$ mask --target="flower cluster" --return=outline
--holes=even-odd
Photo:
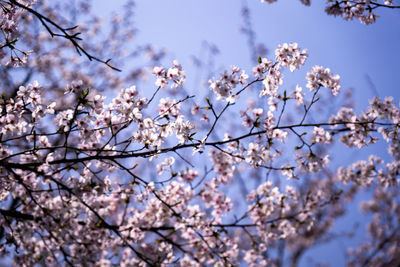
[[[332,90],[332,93],[335,97],[340,91],[340,80],[339,82],[340,77],[338,74],[334,75],[331,73],[329,68],[325,68],[321,66],[314,66],[311,70],[311,71],[307,73],[307,77],[306,78],[308,82],[306,86],[311,91],[319,89],[321,86]]]
[[[185,82],[186,74],[181,65],[177,60],[173,60],[173,66],[167,70],[164,67],[160,66],[154,66],[152,74],[157,77],[157,79],[155,83],[158,87],[164,88],[168,85],[168,81],[172,81],[171,88],[182,87],[184,82]]]
[[[294,238],[301,229],[301,228],[310,229],[314,226],[314,220],[311,215],[311,210],[318,210],[319,208],[318,203],[327,197],[322,191],[316,192],[315,196],[310,195],[302,205],[297,190],[290,186],[286,186],[285,192],[281,192],[280,189],[268,181],[260,185],[247,196],[248,201],[254,202],[248,208],[251,219],[257,226],[259,234],[263,241],[268,243],[274,240],[281,239],[287,239]],[[273,223],[269,226],[265,222],[270,222]]]
[[[219,179],[214,178],[209,182],[205,184],[205,190],[201,194],[202,199],[205,204],[207,208],[213,207],[212,215],[214,220],[218,223],[221,223],[222,216],[228,212],[232,209],[232,204],[229,198],[223,193],[218,191],[220,183]]]
[[[279,87],[283,82],[283,74],[282,76],[280,65],[275,65],[271,67],[270,67],[267,72],[265,77],[262,82],[264,86],[264,89],[260,91],[259,97],[266,96],[270,96],[272,100],[272,98],[277,96],[277,94]]]
[[[233,175],[234,172],[236,168],[234,165],[235,161],[235,158],[230,155],[229,154],[222,151],[214,150],[210,150],[209,154],[213,163],[214,169],[215,172],[220,175],[220,178],[223,183],[228,183]]]
[[[276,97],[280,97],[278,94],[279,85],[283,84],[283,76],[281,72],[281,66],[288,68],[292,73],[295,69],[299,69],[302,65],[303,66],[308,56],[305,49],[301,50],[295,42],[290,44],[284,43],[283,45],[279,45],[275,51],[276,63],[263,58],[259,60],[259,65],[253,68],[254,75],[258,77],[262,77],[262,75],[266,74],[262,82],[264,86],[264,89],[260,91],[259,97],[266,96],[270,96],[269,102],[273,103],[273,99]],[[297,93],[296,98],[301,96]]]
[[[268,71],[273,65],[273,63],[272,61],[267,59],[268,58],[261,58],[259,59],[259,63],[257,66],[253,67],[253,75],[256,77],[262,77],[264,73]]]
[[[0,31],[2,34],[0,40],[0,65],[10,65],[13,67],[18,67],[24,64],[26,64],[28,57],[32,52],[27,52],[17,48],[19,45],[18,39],[20,34],[19,31],[19,24],[21,20],[21,17],[27,16],[27,12],[23,9],[4,1],[1,1],[0,18]],[[22,3],[27,7],[31,7],[37,0],[26,0]],[[8,58],[8,56],[5,49],[10,49],[10,56],[8,61],[4,61]]]
[[[302,68],[300,67],[304,65],[304,64],[308,56],[305,49],[301,51],[297,43],[289,43],[291,44],[284,43],[283,45],[279,45],[275,51],[276,60],[283,66],[290,69],[291,73],[292,72],[296,69]]]
[[[248,76],[245,72],[240,70],[241,69],[235,66],[231,66],[231,71],[226,71],[222,74],[220,74],[220,78],[218,79],[213,78],[209,80],[209,88],[213,91],[216,96],[217,100],[222,99],[226,99],[230,103],[234,103],[237,96],[232,90],[239,84],[245,84],[247,80]]]
[[[367,110],[367,111],[358,116],[354,112],[351,108],[342,108],[338,111],[337,115],[331,116],[330,121],[332,128],[336,128],[341,124],[349,128],[351,131],[341,136],[341,141],[348,146],[356,146],[360,148],[366,145],[373,144],[379,139],[371,134],[378,126],[374,123],[377,118],[390,122],[388,124],[399,125],[399,119],[400,109],[396,106],[391,97],[387,97],[384,101],[376,97],[370,101],[370,105]],[[378,130],[386,141],[390,143],[388,150],[393,156],[399,158],[400,154],[398,151],[399,143],[399,131],[398,127],[386,127],[380,126]]]
[[[393,8],[399,8],[399,6],[394,6],[393,0],[378,0],[374,1],[364,0],[358,0],[352,1],[346,0],[344,1],[328,0],[326,5],[325,11],[328,15],[339,16],[343,17],[345,20],[349,20],[358,19],[362,23],[368,25],[376,22],[378,15],[374,13],[375,9],[380,7]],[[310,0],[300,0],[305,6],[310,6],[311,2]],[[275,2],[278,0],[261,0],[261,3],[268,3],[270,4]]]
[[[265,147],[256,143],[250,143],[248,147],[247,152],[245,159],[250,165],[255,166],[259,166],[268,161],[270,157],[269,152],[269,150]]]
[[[318,143],[330,143],[332,138],[330,133],[323,128],[319,127],[314,127],[314,132],[313,130],[314,137],[314,141]]]
[[[341,16],[346,20],[350,20],[357,19],[361,22],[368,25],[376,22],[377,15],[373,12],[373,8],[378,6],[374,4],[370,4],[370,1],[359,0],[357,1],[343,1],[339,2],[331,0],[328,0],[328,4],[325,10],[327,14],[337,16]],[[390,6],[392,5],[391,1],[385,1],[385,5]]]
[[[188,170],[183,170],[179,172],[179,176],[178,177],[179,179],[188,183],[192,182],[194,180],[198,177],[198,172],[197,170],[193,170],[187,169]]]
[[[171,101],[169,97],[165,98],[163,98],[160,100],[158,112],[161,117],[167,116],[171,116],[177,118],[180,113],[180,103],[177,103],[177,101],[175,99]]]
[[[366,187],[378,183],[384,188],[392,187],[397,186],[400,181],[397,177],[400,170],[400,162],[396,161],[384,165],[384,168],[378,167],[384,164],[382,159],[374,155],[370,155],[367,162],[363,160],[354,163],[347,168],[339,167],[337,175],[339,180],[344,183],[348,183],[351,181],[358,185]]]

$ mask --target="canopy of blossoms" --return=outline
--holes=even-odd
[[[57,68],[58,73],[36,75],[34,80],[29,77],[26,83],[3,88],[0,106],[0,256],[18,266],[87,266],[281,266],[280,251],[285,250],[291,266],[296,266],[303,251],[328,238],[334,221],[347,213],[346,205],[354,201],[358,192],[368,191],[370,198],[362,203],[361,208],[368,215],[368,240],[348,250],[349,266],[395,266],[400,264],[400,204],[398,183],[400,164],[400,107],[392,97],[373,98],[363,112],[357,113],[348,106],[338,107],[336,113],[313,115],[315,109],[341,94],[340,76],[325,66],[315,66],[307,71],[305,84],[298,84],[293,91],[281,88],[286,76],[303,68],[309,53],[296,43],[284,43],[278,46],[270,58],[261,57],[251,71],[234,66],[208,80],[210,97],[201,98],[185,91],[186,71],[177,60],[164,67],[154,60],[148,87],[152,88],[151,97],[143,97],[143,89],[134,83],[133,77],[122,79],[112,73],[119,69],[101,56],[86,50],[74,28],[64,28],[55,23],[48,6],[34,1],[2,1],[1,6],[0,62],[2,71],[15,75],[14,70]],[[51,42],[49,32],[63,49],[71,45],[86,58],[97,61],[107,83],[99,84],[94,73],[74,74],[73,63],[58,62],[63,56],[56,53],[45,59],[29,45]],[[366,23],[375,22],[374,7],[393,6],[392,1],[327,1],[327,12],[348,19],[357,18]],[[330,160],[331,149],[336,144],[363,149],[383,139],[391,159],[385,161],[376,155],[366,155],[365,159],[337,168]],[[32,39],[34,33],[26,30],[35,21],[48,32],[38,36],[39,42]],[[117,91],[115,96],[106,95],[107,86]],[[253,96],[259,100],[245,104],[246,100]],[[180,90],[185,94],[173,95],[174,90]],[[122,32],[115,37],[123,43]],[[134,73],[139,76],[144,73],[141,68]]]

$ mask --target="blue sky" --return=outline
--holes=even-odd
[[[309,67],[316,64],[327,66],[341,75],[343,86],[352,86],[364,96],[369,87],[365,80],[365,74],[370,75],[373,82],[381,95],[394,95],[398,98],[399,94],[396,85],[400,84],[400,74],[397,66],[400,59],[399,41],[400,37],[400,11],[382,10],[377,11],[382,15],[376,24],[365,26],[356,21],[347,21],[324,14],[322,1],[314,1],[311,7],[305,7],[298,1],[281,0],[273,4],[263,4],[256,0],[247,0],[251,13],[253,26],[257,36],[257,41],[264,44],[271,50],[283,42],[297,42],[302,47],[307,48],[310,55],[308,62]],[[232,1],[226,0],[212,1],[208,0],[199,2],[170,0],[170,1],[153,0],[149,1],[137,1],[134,21],[139,31],[137,42],[151,42],[155,47],[166,48],[172,58],[177,58],[185,65],[190,65],[189,56],[199,54],[202,41],[206,41],[216,44],[221,52],[217,60],[222,65],[235,64],[242,67],[251,66],[245,37],[238,30],[242,23],[242,19],[240,15],[241,1]]]
[[[324,1],[313,1],[312,7],[306,7],[298,1],[281,0],[273,4],[266,4],[256,0],[246,0],[250,10],[253,28],[256,34],[256,41],[265,45],[270,50],[269,57],[273,58],[273,51],[277,45],[286,42],[297,42],[301,48],[308,48],[309,58],[303,70],[307,71],[314,65],[322,65],[330,68],[334,72],[340,74],[343,88],[354,87],[359,107],[364,107],[367,100],[374,94],[364,75],[369,75],[380,96],[392,95],[399,100],[400,92],[397,87],[400,82],[400,69],[398,65],[400,61],[400,10],[378,9],[379,18],[377,23],[366,26],[356,21],[345,21],[341,18],[326,15],[324,11]],[[188,79],[192,78],[191,67],[191,55],[200,56],[203,41],[215,44],[221,52],[216,58],[217,65],[222,68],[233,64],[250,70],[253,65],[250,59],[246,38],[238,29],[244,24],[240,12],[243,1],[221,0],[186,1],[178,0],[149,0],[147,1],[137,1],[133,20],[138,30],[136,44],[150,43],[157,48],[164,48],[168,53],[168,59],[178,59],[188,71]],[[106,16],[113,12],[119,12],[124,0],[119,6],[112,2],[104,2],[95,8]],[[300,75],[294,82],[300,83],[306,80]]]
[[[263,4],[258,0],[246,0],[250,11],[253,28],[258,43],[262,43],[270,50],[268,57],[273,59],[273,51],[277,45],[287,42],[297,42],[301,48],[308,48],[309,58],[302,70],[289,76],[284,85],[292,89],[297,83],[305,87],[305,74],[314,65],[321,65],[330,69],[341,76],[342,89],[354,88],[356,110],[362,110],[368,105],[368,100],[377,94],[381,97],[392,95],[398,104],[400,97],[400,67],[400,11],[392,10],[378,9],[377,13],[381,16],[375,24],[366,26],[357,21],[347,21],[327,15],[324,11],[325,1],[313,1],[311,8],[304,6],[298,1],[281,0],[273,4]],[[216,65],[221,70],[233,64],[250,71],[254,63],[250,60],[249,50],[245,36],[238,31],[243,24],[243,20],[240,14],[243,1],[223,0],[184,1],[172,0],[137,0],[134,21],[138,33],[135,45],[149,43],[159,49],[165,48],[168,54],[165,62],[168,66],[173,59],[178,59],[187,71],[188,85],[194,84],[196,72],[191,60],[192,55],[201,57],[204,41],[215,44],[221,52],[215,59]],[[344,265],[343,254],[347,245],[340,242],[335,242],[330,245],[313,250],[303,258],[301,266],[308,266],[307,257],[311,255],[321,260],[338,256],[337,266]],[[98,7],[100,14],[108,15],[111,11],[120,12],[121,8],[112,1],[102,1]],[[339,228],[346,228],[349,221],[345,220],[339,223]],[[367,154],[357,153],[361,158],[365,158]],[[375,147],[366,151],[374,153]],[[376,89],[370,88],[372,83]],[[366,75],[371,78],[368,82]]]

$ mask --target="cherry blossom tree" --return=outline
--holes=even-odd
[[[134,36],[129,7],[125,17],[114,17],[112,30],[104,40],[98,40],[101,30],[95,15],[91,16],[89,2],[79,1],[71,12],[75,16],[88,16],[88,28],[76,27],[60,15],[60,10],[69,10],[60,4],[47,4],[30,0],[1,0],[1,37],[0,42],[2,95],[0,104],[0,255],[6,261],[18,266],[246,266],[296,266],[306,251],[317,244],[332,241],[332,224],[348,212],[346,207],[360,192],[368,192],[370,197],[361,204],[362,211],[369,215],[367,238],[347,252],[348,266],[396,266],[400,264],[400,197],[398,184],[400,164],[400,108],[392,97],[373,98],[363,112],[357,113],[348,105],[337,107],[335,113],[313,111],[341,96],[340,75],[324,66],[314,66],[306,73],[307,84],[298,84],[292,92],[281,88],[285,76],[301,69],[308,58],[308,51],[296,43],[284,43],[275,48],[272,58],[260,57],[251,71],[233,66],[208,80],[208,97],[199,97],[185,85],[186,73],[184,67],[176,60],[165,66],[159,64],[164,52],[156,51],[149,45],[137,48],[134,53],[126,54],[123,46]],[[379,7],[396,8],[391,1],[328,1],[327,12],[348,19],[357,18],[367,24],[376,21],[372,11]],[[362,149],[375,143],[383,138],[391,159],[385,161],[376,155],[366,155],[365,159],[337,167],[330,160],[331,150],[340,145]],[[141,56],[144,52],[150,55],[150,61],[123,75],[119,74],[120,66],[109,60],[110,56],[127,60]],[[146,82],[152,93],[146,98],[138,81],[151,74]],[[88,61],[95,61],[87,68]]]

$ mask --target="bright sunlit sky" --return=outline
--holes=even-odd
[[[400,67],[400,11],[392,10],[378,9],[377,13],[381,15],[376,24],[366,26],[357,21],[347,21],[327,15],[324,11],[325,1],[313,1],[311,7],[303,6],[299,1],[281,0],[273,4],[262,3],[258,0],[246,0],[250,11],[251,20],[257,43],[262,43],[270,50],[266,57],[273,58],[273,51],[277,45],[287,42],[297,42],[301,48],[308,48],[309,58],[301,73],[293,74],[294,80],[285,81],[285,85],[292,89],[297,83],[305,87],[305,74],[314,65],[321,65],[330,69],[341,76],[342,88],[354,88],[357,111],[366,108],[369,99],[376,95],[383,96],[393,95],[397,104],[400,99]],[[233,64],[250,71],[254,63],[250,59],[250,55],[246,37],[238,30],[243,24],[241,13],[243,1],[235,0],[204,0],[200,1],[182,0],[137,0],[133,21],[138,32],[134,45],[149,43],[159,49],[164,48],[168,54],[165,63],[168,67],[172,59],[178,59],[186,70],[189,87],[194,78],[191,56],[201,56],[204,41],[215,44],[221,53],[215,58],[217,67],[226,68]],[[332,263],[333,258],[338,261],[335,266],[345,265],[343,254],[346,248],[346,244],[335,242],[331,245],[315,249],[304,256],[300,266],[308,266],[307,257],[311,255],[317,259]],[[120,5],[114,4],[119,1],[93,1],[99,5],[94,8],[105,16],[110,15],[111,11],[120,12],[124,1],[120,1]],[[339,226],[346,227],[346,221]],[[368,74],[370,81],[365,78]]]

